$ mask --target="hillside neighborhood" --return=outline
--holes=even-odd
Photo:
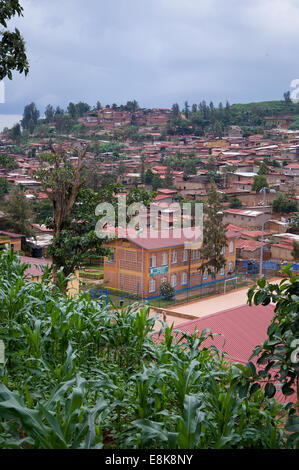
[[[83,456],[85,464],[93,454],[97,466],[117,465],[141,469],[154,465],[202,465],[202,456],[228,458],[253,456],[258,448],[276,457],[278,449],[283,449],[284,462],[299,445],[299,82],[296,60],[299,5],[295,0],[224,1],[216,0],[161,1],[119,0],[107,2],[0,0],[0,455],[6,450],[35,462],[39,449],[68,449],[68,458]]]
[[[44,118],[40,119],[34,103],[25,107],[22,127],[18,124],[0,134],[0,175],[2,198],[0,217],[1,245],[8,243],[17,251],[21,249],[20,240],[27,242],[25,255],[38,259],[47,257],[47,248],[51,243],[53,231],[45,222],[50,214],[47,195],[38,178],[38,171],[48,166],[41,157],[56,148],[63,151],[75,169],[78,162],[75,149],[83,145],[89,146],[84,158],[88,186],[96,191],[116,183],[122,195],[126,195],[135,187],[155,192],[152,201],[156,208],[160,225],[167,220],[171,227],[176,222],[175,203],[207,203],[211,182],[215,181],[223,212],[223,221],[227,228],[227,264],[218,272],[223,279],[237,272],[257,272],[261,257],[263,262],[271,261],[277,272],[285,263],[292,263],[294,270],[298,270],[299,222],[298,212],[299,152],[299,131],[292,129],[297,115],[281,114],[271,116],[271,104],[261,107],[259,133],[248,133],[248,127],[233,125],[199,128],[194,118],[207,115],[211,123],[225,112],[228,118],[234,116],[234,106],[227,105],[225,111],[203,104],[193,105],[191,112],[187,103],[181,111],[176,103],[172,108],[141,109],[135,100],[123,106],[102,107],[99,101],[94,109],[84,103],[70,104],[66,112],[48,106]],[[192,265],[188,272],[188,256],[181,247],[183,242],[157,240],[153,246],[146,241],[142,244],[120,239],[109,244],[113,249],[113,257],[103,259],[103,286],[132,291],[140,289],[145,297],[158,296],[161,282],[169,282],[176,291],[211,280],[207,271],[200,280],[189,272],[196,273],[200,265],[200,254],[192,253]],[[6,220],[5,207],[13,188],[19,188],[29,205],[36,208],[29,222],[33,234],[16,233]],[[289,109],[291,105],[282,101],[280,107]],[[247,114],[253,111],[248,106]]]

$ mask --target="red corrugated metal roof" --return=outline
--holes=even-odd
[[[208,339],[205,344],[206,346],[214,344],[229,355],[233,361],[246,364],[252,352],[254,347],[264,341],[267,337],[267,329],[274,315],[274,305],[262,306],[254,306],[244,305],[229,309],[194,320],[179,325],[179,329],[185,332],[193,333],[195,327],[200,331],[206,328],[211,329],[213,333],[219,333],[225,336],[216,336],[213,341]]]
[[[214,333],[222,334],[219,336],[215,336],[214,340],[208,339],[204,342],[205,348],[213,344],[221,350],[227,353],[231,360],[238,363],[247,364],[255,346],[264,342],[268,338],[267,330],[274,315],[274,305],[265,306],[253,306],[245,305],[226,310],[178,325],[178,329],[184,332],[193,333],[196,327],[200,332],[206,328],[210,329]],[[275,396],[280,402],[289,401],[296,401],[296,394],[286,398],[279,390]]]
[[[51,261],[47,260],[43,258],[35,258],[23,256],[20,257],[21,264],[28,264],[31,266],[30,267],[26,269],[25,273],[26,275],[30,275],[34,277],[37,277],[42,276],[43,273],[41,267],[40,269],[40,265],[46,265],[50,266],[52,265]]]

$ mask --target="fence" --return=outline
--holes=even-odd
[[[131,292],[127,292],[122,289],[121,290],[111,289],[90,289],[90,296],[94,299],[99,299],[105,306],[111,301],[118,307],[129,305],[136,302],[145,301],[156,307],[165,307],[184,302],[194,299],[226,292],[247,285],[248,281],[247,277],[243,274],[235,274],[208,282],[204,282],[203,276],[198,273],[198,274],[191,275],[189,285],[175,289],[175,293],[173,297],[166,299],[160,295],[148,296],[146,293],[142,292],[139,285]],[[198,276],[197,280],[194,276]]]
[[[264,277],[270,277],[277,276],[281,273],[281,269],[291,263],[291,269],[294,273],[299,272],[299,264],[286,262],[277,259],[271,260],[263,261],[262,266],[262,272]],[[238,272],[245,274],[249,278],[253,278],[255,279],[259,277],[260,267],[260,262],[256,260],[252,259],[247,260],[237,259],[236,262],[236,268]]]

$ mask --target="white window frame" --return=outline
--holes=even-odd
[[[229,246],[229,253],[234,253],[234,242],[232,241],[230,241]]]
[[[187,262],[188,260],[188,250],[186,249],[184,249],[182,255],[182,262]]]
[[[163,252],[162,255],[162,266],[167,266],[168,264],[168,254],[167,252]]]
[[[222,267],[219,272],[220,277],[221,276],[224,276],[225,274],[225,269],[226,268]]]
[[[208,279],[209,273],[208,274],[208,269],[206,268],[203,274],[203,278],[204,280]]]
[[[149,293],[154,293],[156,290],[156,280],[153,278],[152,277],[149,281]]]
[[[187,285],[188,281],[188,276],[186,272],[184,272],[182,273],[182,277],[181,284],[183,285]]]
[[[177,284],[177,276],[176,274],[172,274],[171,277],[171,286],[174,288],[176,288]],[[172,281],[176,280],[175,281],[175,282]]]
[[[178,255],[177,250],[172,250],[171,259],[172,264],[177,264],[178,260]]]
[[[233,261],[230,261],[228,267],[228,271],[232,273],[234,269],[234,265]]]
[[[157,258],[155,254],[151,254],[150,257],[150,268],[154,268],[157,267]]]

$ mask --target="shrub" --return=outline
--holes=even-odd
[[[167,280],[160,285],[160,293],[162,297],[166,300],[170,300],[175,294],[175,290]]]

